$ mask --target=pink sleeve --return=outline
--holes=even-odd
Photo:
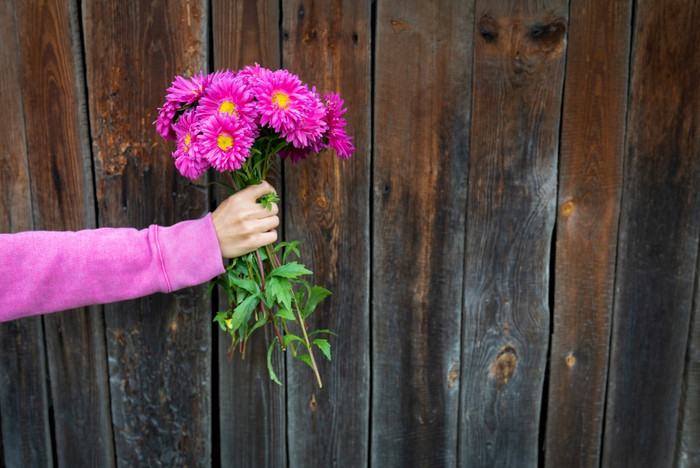
[[[93,304],[101,304],[135,298],[158,292],[168,292],[206,282],[224,271],[220,249],[210,214],[201,219],[182,222],[169,227],[152,226],[141,231],[128,228],[105,228],[72,232],[54,232],[38,231],[13,234],[0,234],[0,322],[26,316],[57,311]]]

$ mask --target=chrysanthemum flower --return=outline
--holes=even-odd
[[[252,86],[259,78],[271,73],[273,72],[266,68],[262,67],[256,62],[254,66],[246,66],[235,75],[244,80],[246,84]]]
[[[291,132],[304,116],[310,103],[309,98],[310,91],[303,84],[298,76],[292,74],[285,70],[280,70],[262,75],[252,84],[254,93],[258,101],[258,106],[260,114],[260,125],[269,126],[279,133]]]
[[[166,100],[177,103],[183,103],[188,105],[195,102],[204,95],[208,82],[207,77],[201,72],[188,79],[181,76],[176,76],[171,86],[167,89]]]
[[[316,92],[314,88],[308,93],[302,116],[296,124],[288,129],[284,129],[280,132],[281,136],[291,143],[295,148],[302,148],[311,146],[316,142],[320,141],[324,133],[327,129],[326,119],[326,109]]]
[[[199,122],[194,111],[186,111],[179,119],[177,123],[173,126],[177,139],[178,147],[172,154],[175,159],[175,164],[177,168],[183,176],[195,179],[202,175],[209,167],[209,162],[202,156],[198,142],[199,132]]]
[[[201,129],[202,133],[199,138],[200,151],[213,167],[220,171],[231,171],[239,169],[250,154],[250,150],[254,141],[251,128],[241,119],[233,119],[220,115],[215,115],[204,122]]]
[[[153,122],[156,126],[157,132],[166,140],[175,140],[176,136],[172,126],[174,117],[175,117],[178,107],[172,101],[166,101],[162,107],[158,109],[159,113],[158,118]]]
[[[348,159],[356,149],[352,143],[352,137],[348,136],[345,128],[347,123],[342,116],[348,109],[342,107],[344,102],[337,93],[332,93],[324,95],[327,110],[326,119],[328,130],[327,134],[329,147],[335,150],[339,158]]]
[[[206,95],[201,98],[197,110],[200,116],[204,120],[215,115],[223,115],[232,118],[239,118],[244,120],[251,126],[255,126],[255,122],[257,117],[257,111],[252,92],[246,87],[245,83],[242,79],[229,76],[225,76],[213,82],[208,88]]]

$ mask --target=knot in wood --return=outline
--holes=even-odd
[[[517,350],[511,345],[504,345],[499,351],[490,368],[490,376],[495,379],[499,387],[507,385],[513,376],[517,363]]]

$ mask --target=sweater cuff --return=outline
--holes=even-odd
[[[168,292],[204,283],[217,276],[225,271],[219,243],[210,213],[204,217],[196,220],[184,221],[168,227],[159,227],[157,236],[165,281],[168,286]]]

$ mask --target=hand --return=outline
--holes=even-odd
[[[264,181],[260,184],[247,187],[231,196],[218,206],[212,214],[212,219],[223,257],[232,258],[240,256],[277,241],[277,234],[275,228],[279,225],[278,206],[273,203],[270,209],[265,208],[255,200],[268,193],[276,191],[268,182]]]

